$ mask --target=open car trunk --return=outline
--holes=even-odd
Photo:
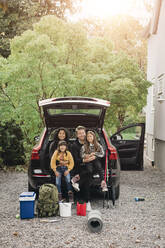
[[[103,126],[106,109],[108,106],[109,108],[110,103],[104,100],[102,100],[94,98],[72,97],[66,97],[64,98],[54,98],[40,101],[39,106],[43,109],[46,127],[49,128],[56,127],[54,128],[62,127],[71,128],[75,128],[79,125],[85,126],[87,128],[102,128]]]

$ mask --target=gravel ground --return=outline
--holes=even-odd
[[[16,219],[16,216],[19,212],[19,196],[23,191],[27,191],[27,173],[10,172],[6,173],[0,171],[0,244],[0,248],[31,248],[35,247],[42,248],[66,248],[70,247],[75,248],[96,248],[94,247],[103,248],[131,248],[135,247],[142,248],[165,248],[165,174],[163,174],[157,169],[146,164],[144,171],[121,171],[121,191],[119,199],[114,207],[110,203],[110,209],[102,208],[102,200],[92,201],[92,208],[100,210],[102,214],[103,226],[101,233],[90,233],[87,227],[87,217],[76,216],[76,209],[74,205],[72,208],[72,217],[64,218],[60,218],[60,222],[51,223],[41,222],[41,219],[36,218],[28,220],[24,220]],[[135,202],[134,197],[137,196],[145,197],[145,201],[141,202]]]

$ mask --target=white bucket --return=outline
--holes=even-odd
[[[72,203],[64,203],[60,202],[59,204],[60,216],[63,217],[70,217],[71,215],[71,207]]]

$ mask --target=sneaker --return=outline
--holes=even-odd
[[[73,187],[75,191],[79,192],[80,191],[79,184],[77,183],[72,183],[72,187]]]
[[[91,211],[92,210],[90,202],[87,202],[86,205],[86,211]]]
[[[80,176],[78,175],[77,175],[73,177],[71,181],[72,184],[75,183],[80,180]]]
[[[70,191],[68,193],[69,198],[69,202],[74,202],[73,197],[73,193],[74,192]]]
[[[102,188],[102,192],[107,192],[108,190],[107,186],[105,186]]]
[[[107,185],[105,181],[103,180],[101,183],[101,187],[103,192],[109,191],[108,190]]]

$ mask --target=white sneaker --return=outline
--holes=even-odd
[[[86,207],[86,211],[91,211],[92,210],[90,202],[87,202]]]
[[[102,192],[107,192],[108,190],[107,186],[105,186],[102,188]]]
[[[105,181],[103,180],[102,179],[101,186],[103,192],[109,191],[108,190],[107,185]]]
[[[80,176],[79,175],[75,175],[77,176],[74,176],[71,180],[72,183],[76,183],[80,180]]]
[[[77,183],[72,183],[72,187],[76,190],[74,191],[78,191],[76,192],[80,191],[79,184]]]

